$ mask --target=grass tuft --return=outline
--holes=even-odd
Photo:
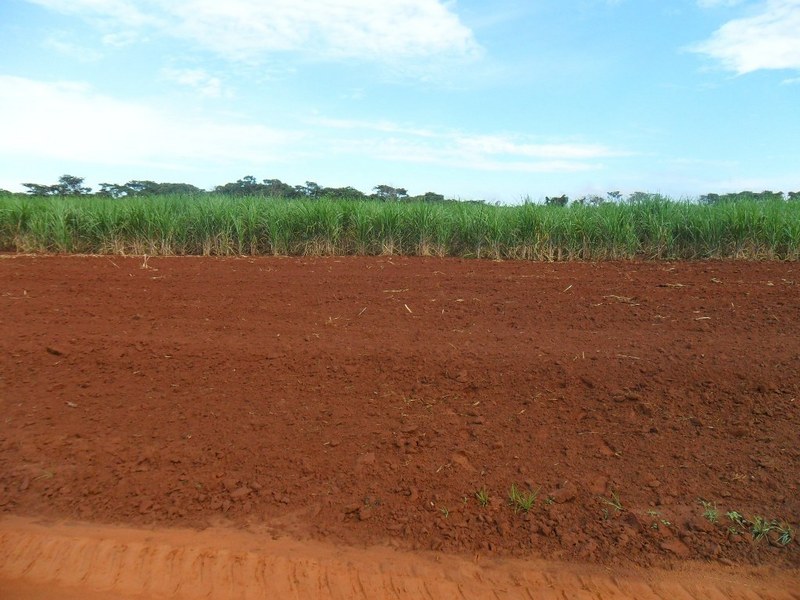
[[[621,512],[625,509],[622,504],[618,493],[613,491],[611,493],[611,497],[607,499],[605,498],[602,499],[604,503],[614,508],[617,512]]]
[[[717,507],[712,503],[701,499],[699,502],[704,509],[703,516],[711,523],[716,525],[719,521],[719,515]]]
[[[509,494],[509,500],[515,512],[529,512],[536,502],[540,489],[523,492],[518,489],[515,484],[512,484]]]
[[[485,507],[489,504],[490,499],[489,494],[485,487],[484,487],[479,490],[475,492],[475,496],[480,506]]]

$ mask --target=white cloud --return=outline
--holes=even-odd
[[[137,27],[147,25],[155,25],[159,24],[158,20],[138,9],[135,2],[127,0],[27,0],[32,3],[67,14],[84,15],[91,18],[100,17],[132,27]]]
[[[48,8],[93,19],[101,18],[124,30],[151,27],[166,35],[182,38],[228,58],[257,61],[272,53],[291,52],[317,60],[358,59],[393,63],[433,57],[472,57],[481,51],[472,33],[451,9],[455,3],[437,0],[308,0],[301,2],[294,0],[225,0],[152,0],[146,3],[123,0],[28,0]]]
[[[466,153],[490,156],[515,156],[523,158],[542,159],[559,159],[570,160],[595,159],[621,155],[607,147],[596,144],[550,143],[533,143],[511,137],[498,135],[473,135],[471,136],[459,136],[454,139],[457,146]]]
[[[398,124],[388,120],[371,121],[352,119],[340,119],[316,116],[308,120],[310,124],[317,125],[333,129],[364,130],[383,133],[399,133],[419,137],[436,137],[437,133],[430,129],[416,127]]]
[[[97,61],[101,59],[103,55],[98,51],[92,48],[85,47],[65,40],[59,35],[55,35],[47,38],[43,41],[43,46],[48,49],[58,53],[75,59],[79,61],[88,63]]]
[[[319,118],[311,120],[312,124],[323,128],[369,131],[374,135],[359,134],[358,138],[348,139],[338,135],[335,142],[329,142],[337,151],[366,156],[394,162],[408,162],[482,171],[527,172],[531,173],[576,172],[603,168],[602,159],[626,156],[631,154],[598,144],[567,142],[538,142],[527,136],[500,134],[478,134],[413,127],[385,121],[366,121]]]
[[[488,172],[576,172],[603,168],[602,160],[627,154],[603,145],[553,141],[541,143],[529,137],[503,134],[477,134],[401,125],[388,121],[367,121],[312,118],[293,129],[280,129],[227,116],[210,117],[196,116],[158,105],[111,98],[80,82],[43,82],[20,77],[0,75],[0,160],[52,160],[90,165],[93,169],[110,166],[155,169],[203,169],[223,165],[244,170],[267,165],[296,163],[299,157],[311,161],[336,156],[396,164],[402,162]],[[204,71],[174,71],[173,75],[191,85],[207,85],[210,78]]]
[[[690,50],[707,55],[719,61],[724,68],[740,75],[764,69],[800,69],[800,0],[767,0],[761,7],[760,11],[752,16],[731,20],[718,29],[708,40],[693,46]]]
[[[731,7],[742,3],[743,0],[698,0],[698,5],[703,8],[714,8],[719,6],[726,7]]]
[[[139,34],[134,31],[118,31],[116,32],[103,35],[102,40],[104,45],[115,47],[123,47],[131,45],[139,40],[140,38]]]
[[[206,118],[189,116],[158,107],[115,99],[99,94],[87,85],[73,82],[44,82],[18,77],[0,75],[0,156],[18,158],[23,156],[81,162],[93,165],[123,165],[157,167],[190,165],[200,167],[207,163],[234,164],[238,162],[249,164],[264,164],[270,161],[284,160],[299,135],[251,123],[230,123]]]
[[[167,79],[181,85],[187,86],[192,88],[204,96],[212,98],[217,98],[231,95],[223,91],[222,83],[220,79],[209,74],[202,69],[180,69],[166,68],[162,70],[162,75]]]

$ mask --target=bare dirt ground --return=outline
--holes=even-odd
[[[229,560],[243,569],[225,589],[235,590],[248,577],[284,588],[289,595],[414,597],[419,588],[432,597],[491,597],[557,594],[589,598],[710,597],[799,598],[800,544],[780,534],[800,527],[800,267],[793,263],[535,263],[403,258],[157,258],[4,256],[0,261],[0,512],[0,587],[21,598],[47,597],[57,585],[63,598],[110,590],[130,595],[200,597],[216,566]],[[512,485],[522,493],[539,492],[529,511],[508,502]],[[115,584],[113,573],[130,564],[142,583]],[[754,540],[756,516],[775,526]],[[140,556],[167,556],[167,572],[158,560],[135,563]],[[94,565],[79,579],[73,565]],[[489,497],[484,507],[475,494],[482,489]],[[733,510],[743,516],[739,524],[726,515]]]

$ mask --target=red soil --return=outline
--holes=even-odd
[[[157,258],[5,256],[0,262],[0,512],[20,516],[45,516],[114,524],[200,528],[212,525],[266,527],[274,534],[354,545],[376,544],[477,555],[665,566],[684,559],[714,559],[724,564],[765,564],[792,571],[800,565],[800,544],[780,545],[776,530],[755,542],[749,532],[731,533],[727,510],[787,522],[800,531],[800,293],[800,267],[793,263],[542,263],[404,258]],[[515,512],[507,500],[511,486],[540,491],[531,512]],[[700,498],[717,506],[719,523],[704,519]],[[484,508],[474,494],[483,487],[491,498]],[[622,511],[609,504],[617,494]]]

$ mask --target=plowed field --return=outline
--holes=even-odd
[[[790,532],[800,530],[800,273],[795,263],[716,262],[644,263],[542,263],[410,258],[155,258],[7,256],[0,259],[0,506],[0,579],[20,598],[46,597],[47,586],[81,586],[80,595],[112,589],[129,595],[202,597],[209,589],[174,582],[198,575],[195,552],[241,556],[293,582],[286,595],[415,597],[413,581],[433,597],[528,593],[570,589],[589,598],[728,596],[796,598],[800,545]],[[111,581],[135,543],[156,544],[177,564],[163,588]],[[707,562],[714,593],[691,587],[704,581],[642,574],[698,568]],[[339,583],[303,591],[304,576]],[[69,560],[94,567],[76,582]],[[621,584],[634,574],[647,589],[638,594]],[[161,566],[131,567],[146,579]],[[292,563],[278,569],[265,555]],[[520,497],[515,505],[508,499],[513,485]]]

